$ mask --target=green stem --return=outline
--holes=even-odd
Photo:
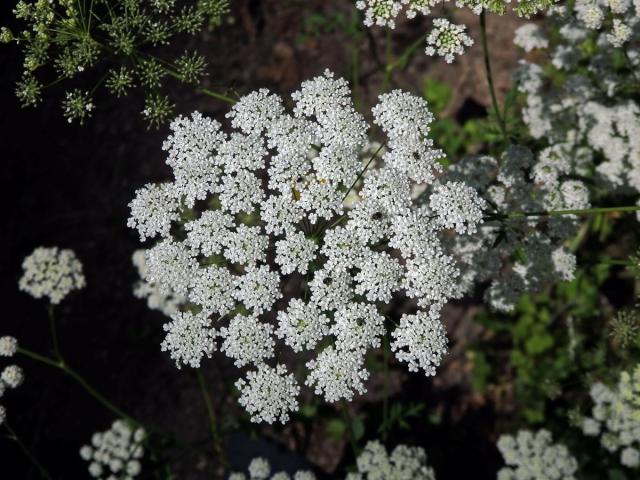
[[[342,410],[344,420],[347,425],[348,431],[349,442],[355,459],[357,459],[359,452],[356,443],[355,436],[353,428],[353,422],[348,409],[346,402],[343,401],[341,410]]]
[[[500,214],[490,215],[485,218],[485,220],[492,220],[515,219],[519,218],[543,216],[554,217],[568,215],[586,215],[602,213],[625,212],[640,211],[640,206],[634,206],[606,207],[600,207],[585,209],[558,210],[529,212],[511,212],[507,214]]]
[[[218,426],[217,418],[213,406],[206,384],[204,377],[200,370],[197,370],[196,373],[198,381],[202,394],[203,399],[207,410],[215,453],[217,455],[220,462],[224,467],[228,467],[229,463],[227,459],[222,446],[222,442]]]
[[[224,95],[215,92],[203,87],[201,87],[196,89],[196,91],[204,94],[216,99],[227,103],[233,106],[236,102],[236,100]]]
[[[388,335],[386,333],[383,340],[384,371],[384,386],[383,409],[383,421],[384,429],[382,433],[383,441],[386,441],[388,432],[389,405],[390,387],[390,380],[389,361],[390,357],[389,352],[390,347]]]
[[[391,81],[391,77],[396,65],[396,62],[392,62],[391,37],[391,29],[387,28],[385,31],[385,68],[382,86],[381,87],[381,93],[384,93],[387,89]]]
[[[53,304],[49,304],[48,309],[48,313],[49,319],[50,329],[53,345],[54,353],[56,357],[60,363],[64,364],[64,361],[61,356],[60,351],[58,339],[55,319],[54,314],[54,308]]]
[[[363,170],[362,170],[344,195],[342,200],[344,201],[353,188],[355,187],[357,183],[362,177],[374,159],[376,158],[378,154],[387,143],[383,143],[378,148],[371,157],[366,164]]]
[[[71,377],[84,389],[100,403],[119,417],[124,419],[138,426],[140,423],[125,413],[102,395],[93,387],[79,374],[62,361],[62,359],[56,360],[47,357],[19,346],[18,352],[24,355],[49,366],[59,369]]]
[[[4,426],[8,432],[8,438],[16,443],[26,456],[32,464],[36,467],[40,474],[43,479],[52,480],[52,476],[48,472],[36,458],[31,452],[27,446],[23,443],[14,431],[5,420]]]
[[[504,138],[507,139],[507,130],[505,121],[500,112],[498,105],[493,79],[491,64],[489,54],[486,26],[486,14],[484,8],[481,12],[480,17],[481,41],[482,45],[485,68],[486,75],[491,97],[492,105],[499,127]]]

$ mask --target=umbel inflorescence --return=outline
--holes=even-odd
[[[632,373],[623,372],[616,387],[612,388],[600,382],[594,383],[590,390],[590,395],[594,404],[591,410],[591,415],[584,418],[582,422],[582,430],[585,435],[599,437],[602,447],[612,453],[619,454],[620,464],[630,468],[638,468],[640,464],[640,366],[636,366]]]
[[[146,437],[146,431],[142,427],[135,428],[131,426],[124,420],[116,420],[107,431],[93,433],[91,440],[91,444],[82,446],[79,453],[82,459],[89,463],[88,470],[90,477],[109,480],[113,479],[132,480],[141,473],[141,460],[144,454],[143,444]]]
[[[525,430],[518,431],[517,436],[503,435],[498,440],[497,444],[506,464],[498,473],[497,480],[575,480],[578,464],[576,460],[565,445],[554,443],[550,432],[543,429],[536,432]]]
[[[458,267],[443,245],[455,236],[473,233],[481,222],[485,205],[473,189],[461,183],[438,183],[443,154],[428,137],[432,115],[423,99],[398,90],[383,95],[372,111],[375,125],[387,136],[382,161],[361,157],[369,126],[353,107],[347,82],[328,73],[306,82],[293,95],[293,112],[287,112],[280,97],[263,89],[245,96],[227,114],[234,131],[226,134],[219,123],[198,113],[176,119],[170,126],[173,132],[164,145],[175,181],[143,187],[131,203],[129,226],[137,229],[142,239],[161,237],[146,253],[147,280],[164,292],[186,297],[186,307],[172,315],[162,346],[179,365],[197,367],[218,348],[248,372],[237,383],[241,403],[256,421],[285,421],[296,408],[300,381],[275,359],[282,348],[316,353],[306,364],[305,383],[331,403],[365,392],[367,350],[381,346],[383,336],[390,335],[391,350],[411,370],[433,375],[446,350],[447,339],[438,313],[448,300],[459,296]],[[402,316],[396,329],[386,317],[384,306],[399,294],[416,300],[418,312]],[[431,184],[433,193],[412,199],[412,184]]]
[[[7,365],[0,372],[0,398],[2,398],[7,390],[19,387],[24,382],[24,375],[22,369],[16,365]],[[0,357],[12,358],[18,350],[18,343],[15,337],[8,336],[0,337]],[[2,425],[6,420],[7,415],[5,407],[0,403],[0,425]]]
[[[357,8],[365,12],[364,24],[368,26],[377,25],[394,28],[397,15],[404,10],[406,17],[410,19],[415,18],[418,14],[429,15],[434,7],[442,3],[438,0],[358,0],[356,4]],[[553,5],[558,0],[520,0],[513,2],[506,0],[456,0],[454,4],[458,7],[466,7],[471,9],[474,13],[479,15],[484,10],[499,14],[503,14],[511,7],[519,16],[528,17]]]
[[[72,250],[55,247],[38,247],[28,256],[24,260],[22,265],[24,272],[19,282],[19,289],[36,298],[47,297],[51,304],[59,304],[71,291],[82,289],[86,284],[81,263]]]
[[[79,82],[90,83],[83,88],[74,86],[66,89],[62,103],[63,116],[70,122],[77,120],[81,123],[93,113],[95,106],[92,95],[100,84],[113,96],[122,97],[135,88],[141,88],[146,94],[143,116],[151,124],[163,123],[171,114],[173,106],[168,96],[163,92],[167,79],[172,77],[189,84],[197,84],[205,73],[206,60],[195,52],[185,52],[172,58],[159,58],[155,56],[157,49],[170,44],[180,35],[194,34],[206,28],[218,26],[229,11],[229,0],[190,0],[182,2],[168,0],[19,0],[12,12],[23,25],[21,30],[13,32],[5,27],[0,28],[0,42],[15,42],[22,50],[24,56],[22,78],[16,83],[16,95],[23,106],[35,106],[41,101],[43,90],[50,84]],[[107,72],[95,86],[92,73],[107,66]],[[51,71],[55,72],[54,78],[44,79]]]
[[[419,480],[435,480],[435,474],[432,468],[428,465],[426,452],[422,448],[403,445],[396,446],[390,454],[378,440],[368,442],[356,460],[357,472],[347,474],[346,480],[404,479]]]

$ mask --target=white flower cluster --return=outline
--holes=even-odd
[[[418,14],[427,15],[431,13],[432,8],[443,2],[436,0],[356,0],[356,7],[365,12],[364,24],[369,27],[375,25],[391,28],[395,28],[398,15],[404,10],[407,18],[412,20]],[[480,15],[484,10],[500,14],[504,14],[510,4],[514,4],[513,9],[520,16],[528,18],[534,14],[550,6],[558,0],[517,0],[513,2],[509,0],[455,0],[456,7],[466,7],[472,10],[476,15]]]
[[[426,55],[431,56],[437,55],[443,57],[447,63],[452,63],[456,55],[462,55],[465,51],[465,47],[471,47],[474,43],[472,38],[465,33],[466,26],[453,24],[446,19],[442,18],[436,18],[433,22],[434,27],[426,38],[427,46],[425,50]]]
[[[71,291],[82,289],[85,285],[85,279],[81,263],[72,250],[64,249],[39,247],[34,250],[32,254],[25,258],[22,265],[24,273],[19,282],[19,288],[36,298],[48,297],[51,304],[59,304]]]
[[[637,8],[640,4],[617,0],[609,2],[577,1],[573,10],[569,5],[554,8],[547,25],[558,30],[557,41],[549,50],[552,66],[561,72],[565,80],[560,86],[548,80],[546,71],[537,64],[522,62],[515,76],[519,90],[527,95],[527,105],[523,112],[523,119],[533,137],[547,142],[550,150],[557,156],[568,156],[571,161],[563,166],[565,175],[577,177],[593,176],[597,185],[612,193],[627,194],[640,191],[640,107],[630,87],[640,73],[640,19]],[[608,33],[599,28],[609,14],[616,16],[612,23],[613,31]],[[553,165],[548,162],[536,167],[538,178],[542,178]],[[538,48],[543,48],[542,34],[536,34]],[[614,60],[621,55],[627,56],[622,66]],[[624,55],[620,50],[623,36],[626,40]],[[593,45],[585,50],[584,45]]]
[[[525,51],[530,52],[536,49],[543,49],[548,47],[549,43],[545,35],[543,30],[538,24],[528,23],[519,27],[515,32],[514,43]]]
[[[468,291],[477,283],[491,282],[485,293],[486,301],[497,311],[511,312],[518,298],[524,291],[535,291],[557,279],[573,280],[576,263],[575,255],[562,244],[577,232],[578,222],[576,216],[551,217],[537,216],[503,219],[499,218],[500,214],[514,212],[538,212],[552,210],[581,209],[589,207],[588,190],[583,182],[565,177],[576,160],[573,154],[562,149],[545,149],[535,158],[532,152],[522,147],[509,146],[498,160],[488,156],[467,156],[449,168],[446,174],[452,185],[462,178],[479,193],[495,210],[496,220],[487,221],[476,230],[465,230],[473,235],[459,236],[452,249],[453,256],[457,259],[462,271],[462,288]],[[464,201],[459,200],[454,204],[465,205]],[[458,223],[457,228],[464,227],[464,223]]]
[[[21,368],[16,365],[9,365],[4,368],[0,374],[0,397],[1,399],[7,389],[14,389],[20,386],[24,380],[24,375]],[[0,357],[5,357],[10,358],[14,356],[18,349],[18,342],[14,337],[8,336],[0,337]],[[2,405],[0,405],[0,426],[6,421],[6,408]]]
[[[433,376],[446,350],[446,335],[438,314],[448,299],[459,297],[458,269],[445,244],[458,236],[475,232],[483,220],[484,201],[462,181],[438,182],[433,192],[424,192],[425,202],[419,205],[411,195],[417,185],[434,185],[443,155],[428,136],[433,117],[423,99],[398,90],[383,95],[372,111],[375,123],[388,138],[377,162],[371,157],[364,162],[361,153],[367,146],[368,124],[353,107],[348,84],[330,72],[306,82],[293,95],[293,113],[286,112],[281,98],[263,89],[241,98],[227,115],[235,131],[223,134],[220,124],[195,112],[190,118],[180,117],[171,124],[172,134],[164,144],[176,181],[163,184],[164,194],[174,199],[161,203],[148,195],[149,185],[140,190],[132,203],[130,224],[138,229],[142,238],[162,237],[146,254],[145,280],[162,294],[186,298],[184,312],[172,312],[163,346],[178,363],[196,367],[218,347],[240,367],[251,367],[245,378],[237,382],[241,401],[255,421],[286,421],[297,408],[298,382],[282,365],[274,365],[276,337],[295,352],[314,351],[318,355],[308,361],[305,383],[331,403],[365,392],[367,350],[379,347],[388,327],[381,308],[398,294],[415,299],[421,311],[403,316],[390,344],[398,359]],[[165,217],[186,219],[165,227]]]
[[[423,448],[399,445],[394,448],[390,455],[382,444],[378,441],[369,441],[357,459],[357,473],[348,473],[346,480],[408,479],[415,480],[435,480],[435,474],[432,468],[428,466],[426,453]]]
[[[164,315],[169,316],[178,313],[179,309],[186,301],[186,297],[170,292],[162,291],[154,284],[149,282],[147,278],[148,273],[148,269],[145,258],[146,250],[140,249],[135,251],[132,257],[132,261],[140,278],[134,286],[133,292],[135,297],[146,300],[149,308],[161,311]]]
[[[616,388],[611,388],[599,382],[593,384],[590,390],[590,395],[594,403],[591,412],[591,416],[585,417],[582,422],[582,429],[584,434],[590,436],[599,436],[601,444],[606,450],[612,453],[619,452],[620,464],[633,469],[640,467],[640,366],[637,366],[632,374],[622,372]]]
[[[379,25],[380,26],[386,26],[390,28],[395,28],[395,20],[401,11],[406,8],[406,16],[410,19],[416,17],[417,14],[428,15],[433,7],[438,4],[438,0],[357,0],[356,7],[365,12],[364,24],[367,26]]]
[[[315,480],[316,478],[315,474],[310,471],[302,470],[295,472],[293,476],[290,475],[284,471],[282,471],[272,474],[271,471],[271,466],[267,459],[260,457],[252,459],[248,468],[248,476],[243,473],[236,472],[229,475],[228,480]]]
[[[526,430],[519,431],[515,437],[510,435],[502,435],[497,442],[497,446],[503,457],[506,465],[498,473],[497,480],[574,480],[578,465],[576,460],[564,445],[552,443],[552,436],[550,432],[543,429],[534,433]]]
[[[88,471],[92,478],[110,480],[132,480],[141,473],[141,459],[144,454],[143,444],[146,434],[143,428],[133,428],[125,420],[116,420],[108,431],[94,433],[91,439],[91,445],[82,446],[79,452],[82,459],[89,462]]]

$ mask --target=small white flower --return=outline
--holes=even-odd
[[[15,365],[11,365],[6,367],[5,367],[0,376],[0,380],[6,385],[10,388],[17,388],[22,384],[24,380],[24,376],[23,372],[21,368]]]
[[[24,273],[19,282],[19,288],[36,298],[48,297],[51,304],[59,304],[71,291],[82,289],[86,284],[81,262],[77,258],[74,252],[70,250],[61,250],[56,247],[49,248],[39,247],[34,250],[32,254],[25,258],[22,265]]]
[[[276,242],[276,254],[275,261],[280,267],[282,274],[289,274],[296,270],[303,275],[307,273],[309,263],[313,261],[315,257],[315,253],[318,247],[314,241],[306,238],[302,232],[297,232],[293,233],[288,233],[285,238]]]
[[[259,457],[252,460],[249,466],[249,473],[252,480],[265,480],[269,477],[271,470],[269,463],[266,459]]]
[[[517,28],[515,32],[514,43],[526,51],[529,52],[535,49],[542,49],[547,48],[549,44],[548,40],[544,35],[542,28],[538,25],[533,23],[527,23]]]
[[[174,184],[169,183],[163,183],[159,184],[148,184],[136,191],[135,197],[129,204],[131,215],[128,220],[127,226],[138,230],[142,242],[148,238],[152,238],[159,234],[164,237],[169,235],[171,224],[179,219],[178,206],[179,208],[179,201],[176,195]]]
[[[278,365],[274,368],[263,364],[255,371],[248,371],[245,379],[239,379],[235,385],[240,392],[239,402],[251,416],[252,421],[258,423],[264,421],[272,425],[276,420],[284,424],[289,420],[289,412],[295,412],[298,408],[298,397],[300,389],[293,375],[287,372],[286,366]]]
[[[249,364],[260,363],[264,360],[272,357],[275,343],[272,337],[273,333],[273,326],[267,323],[260,322],[256,316],[236,315],[230,322],[228,327],[224,327],[220,329],[220,335],[224,340],[220,349],[229,357],[235,360],[235,365],[239,367]]]
[[[434,27],[427,38],[427,45],[425,52],[428,56],[438,55],[443,57],[447,63],[452,63],[456,55],[463,55],[466,47],[470,47],[474,44],[473,39],[465,33],[466,25],[456,25],[443,18],[436,18],[433,22]]]
[[[8,357],[12,357],[17,351],[18,347],[18,343],[15,337],[8,336],[0,337],[0,356]]]
[[[200,313],[195,315],[189,312],[176,312],[172,317],[172,321],[162,326],[166,332],[166,336],[161,345],[161,350],[170,352],[171,358],[176,362],[176,366],[179,368],[183,365],[187,365],[193,368],[199,368],[203,357],[210,357],[216,347],[215,343],[216,333],[206,313]]]
[[[540,430],[534,433],[526,430],[520,430],[515,437],[508,435],[502,435],[497,442],[498,448],[503,456],[507,466],[498,471],[498,478],[543,478],[551,480],[574,480],[578,465],[576,460],[563,444],[553,444],[551,434],[545,430]]]
[[[483,212],[487,205],[483,199],[479,197],[475,189],[461,182],[449,182],[443,185],[439,185],[435,187],[434,192],[430,197],[430,206],[437,215],[441,225],[445,228],[454,228],[458,233],[463,234],[467,233],[472,234],[477,231],[477,225],[483,222]]]
[[[299,299],[292,299],[289,303],[287,310],[278,312],[278,328],[275,333],[279,338],[283,338],[285,343],[297,352],[306,349],[313,349],[318,342],[327,335],[328,331],[329,318],[318,310],[316,306],[311,303],[306,303]]]
[[[408,363],[408,370],[413,371],[423,370],[427,376],[433,376],[447,350],[447,342],[446,331],[441,321],[437,318],[425,312],[420,312],[412,316],[406,314],[401,317],[400,325],[391,333],[394,339],[391,344],[391,348],[395,353],[398,360]]]
[[[355,393],[363,394],[367,391],[363,383],[368,379],[369,373],[364,367],[364,359],[362,353],[358,351],[350,351],[336,350],[332,347],[327,347],[318,355],[317,359],[308,362],[306,367],[310,370],[305,383],[309,386],[314,387],[316,394],[323,395],[326,401],[332,403],[342,399],[351,401]]]
[[[280,277],[277,272],[271,270],[265,265],[258,267],[254,267],[248,268],[245,274],[236,278],[236,288],[233,293],[235,299],[243,303],[246,308],[251,309],[257,314],[261,313],[265,310],[270,309],[277,300],[283,296],[280,290]]]

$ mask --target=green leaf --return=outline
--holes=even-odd
[[[346,432],[347,428],[345,422],[340,419],[334,418],[329,421],[326,426],[326,431],[328,435],[335,439],[339,439],[343,438]]]
[[[428,78],[424,81],[423,90],[423,96],[430,105],[431,111],[437,114],[442,112],[449,104],[451,99],[451,90],[449,86],[434,79]]]

